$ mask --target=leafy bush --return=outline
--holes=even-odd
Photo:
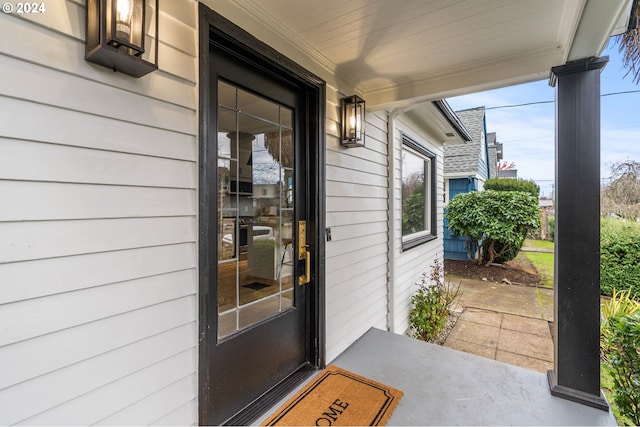
[[[600,330],[601,338],[601,348],[606,359],[610,349],[608,343],[612,335],[612,319],[625,315],[640,313],[640,303],[632,298],[630,294],[630,290],[621,291],[619,292],[613,289],[612,297],[608,299],[604,299],[601,304],[600,314],[601,316]]]
[[[514,257],[521,247],[525,237],[530,230],[540,228],[540,215],[537,198],[527,192],[513,191],[499,191],[487,190],[480,192],[463,193],[454,197],[448,205],[446,216],[449,222],[448,226],[454,235],[462,235],[467,237],[466,246],[471,259],[478,264],[486,263],[488,265],[515,249]]]
[[[520,242],[513,245],[509,245],[499,241],[494,242],[494,250],[497,254],[501,254],[494,259],[493,262],[498,263],[503,263],[514,259],[522,248],[524,241],[524,237]],[[490,249],[491,240],[487,239],[483,241],[483,252],[487,254]]]
[[[612,412],[619,426],[628,426],[632,425],[631,421],[626,417],[621,414],[613,398],[613,392],[614,388],[613,379],[611,375],[611,368],[607,361],[601,361],[600,366],[600,382],[601,388],[609,404],[611,412]]]
[[[539,196],[539,187],[533,180],[529,180],[506,178],[491,178],[484,182],[484,190],[505,191],[518,191],[530,193],[532,195],[537,199]]]
[[[548,229],[549,237],[551,241],[555,241],[555,216],[549,216],[548,219]]]
[[[601,291],[603,295],[611,296],[614,288],[620,290],[629,289],[631,297],[640,298],[640,224],[611,218],[602,218],[601,225]]]
[[[447,322],[448,317],[451,313],[451,308],[455,299],[459,294],[459,285],[455,286],[450,283],[445,284],[443,268],[436,259],[430,276],[430,282],[427,278],[427,274],[424,273],[417,293],[413,295],[411,299],[413,307],[410,312],[410,323],[414,336],[419,339],[427,341],[433,341],[441,333]]]
[[[611,334],[607,341],[607,345],[610,350],[608,357],[611,369],[610,373],[614,382],[613,392],[614,400],[621,414],[629,418],[634,425],[640,425],[640,351],[640,313],[617,316],[609,319]]]

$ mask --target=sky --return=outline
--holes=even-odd
[[[540,196],[551,196],[554,180],[555,108],[553,102],[519,107],[503,107],[513,105],[544,101],[553,101],[555,97],[555,89],[549,85],[547,80],[446,99],[454,111],[481,106],[486,106],[486,122],[487,132],[496,132],[497,141],[503,143],[503,159],[509,163],[514,162],[520,178],[534,180],[541,188]],[[610,175],[610,168],[613,163],[628,160],[640,161],[640,85],[633,83],[631,75],[624,76],[627,70],[623,67],[618,48],[612,38],[601,56],[609,55],[610,60],[601,75],[601,94],[630,91],[638,91],[634,93],[605,96],[601,96],[601,178],[604,184]]]

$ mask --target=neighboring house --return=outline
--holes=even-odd
[[[486,134],[488,149],[488,158],[489,174],[489,178],[493,178],[498,176],[498,162],[503,159],[503,144],[497,142],[496,132],[492,132]]]
[[[483,184],[489,177],[489,151],[487,138],[485,106],[455,112],[471,137],[471,140],[462,144],[445,144],[445,161],[444,166],[445,188],[447,195],[447,201],[461,191],[454,190],[460,187],[456,181],[464,181],[465,192],[473,190],[483,190]],[[455,187],[453,192],[451,186]]]
[[[542,239],[553,240],[554,230],[551,228],[555,226],[554,221],[549,220],[554,217],[555,213],[554,204],[552,198],[539,198],[539,204],[541,219],[541,225],[539,234],[539,238]]]
[[[598,119],[562,113],[598,111],[598,90],[599,72],[605,61],[598,58],[610,35],[626,31],[633,0],[591,0],[440,2],[371,0],[364,3],[272,0],[164,0],[147,9],[147,18],[159,15],[158,24],[147,22],[145,61],[157,54],[158,70],[138,79],[85,61],[87,7],[94,1],[57,0],[33,13],[1,13],[0,59],[0,301],[0,424],[219,424],[233,416],[262,395],[269,397],[277,383],[290,387],[314,369],[326,366],[372,327],[405,334],[414,284],[443,255],[444,143],[463,143],[465,132],[442,98],[547,78],[552,69],[558,85],[558,122],[561,138],[558,169],[571,171],[558,180],[558,232],[569,236],[556,244],[560,278],[556,283],[556,366],[550,377],[554,394],[600,405],[597,350],[598,294],[591,254],[597,254],[597,224],[576,222],[574,188],[580,187],[581,213],[595,211],[593,192],[599,169],[588,154],[599,152]],[[345,148],[340,132],[352,122],[341,118],[341,100],[356,93],[366,100],[365,147]],[[404,221],[410,196],[423,207],[422,221]],[[567,317],[562,309],[579,299],[586,308]],[[577,250],[566,246],[579,226],[581,243]],[[584,283],[577,295],[568,283]]]
[[[444,168],[445,190],[445,199],[446,203],[458,194],[474,191],[481,191],[484,187],[484,182],[491,177],[495,177],[497,170],[497,153],[495,145],[495,133],[487,134],[486,129],[486,118],[485,107],[478,107],[455,112],[470,135],[470,140],[462,144],[445,143]],[[447,226],[448,222],[445,218],[444,227],[444,258],[464,260],[469,259],[464,236],[453,236]]]
[[[511,178],[516,179],[518,178],[517,173],[517,169],[506,169],[504,170],[499,170],[497,176],[501,178]]]

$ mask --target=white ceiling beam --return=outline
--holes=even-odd
[[[586,4],[584,9],[570,50],[566,59],[567,62],[593,57],[598,57],[603,51],[612,35],[619,34],[621,30],[626,31],[623,24],[625,22],[628,24],[632,6],[634,0],[589,0]],[[610,24],[604,26],[602,22]]]
[[[493,59],[486,63],[473,63],[461,64],[458,70],[445,70],[435,75],[428,75],[418,78],[406,80],[396,85],[392,84],[382,87],[363,91],[363,95],[367,101],[367,108],[373,110],[381,110],[406,106],[416,103],[456,96],[535,81],[548,79],[551,66],[559,63],[563,60],[564,52],[556,46],[552,46],[535,52],[525,52],[505,58]]]

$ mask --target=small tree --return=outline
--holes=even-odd
[[[601,193],[601,214],[614,214],[624,218],[635,220],[636,218],[640,218],[640,162],[628,160],[627,161],[615,163],[611,166],[611,182],[604,187]]]
[[[485,263],[489,265],[509,251],[519,250],[528,232],[540,227],[540,216],[537,198],[529,193],[517,191],[499,191],[487,190],[482,192],[474,192],[459,194],[451,200],[447,208],[446,216],[449,222],[449,229],[456,235],[466,236],[466,247],[471,259],[477,264]]]

